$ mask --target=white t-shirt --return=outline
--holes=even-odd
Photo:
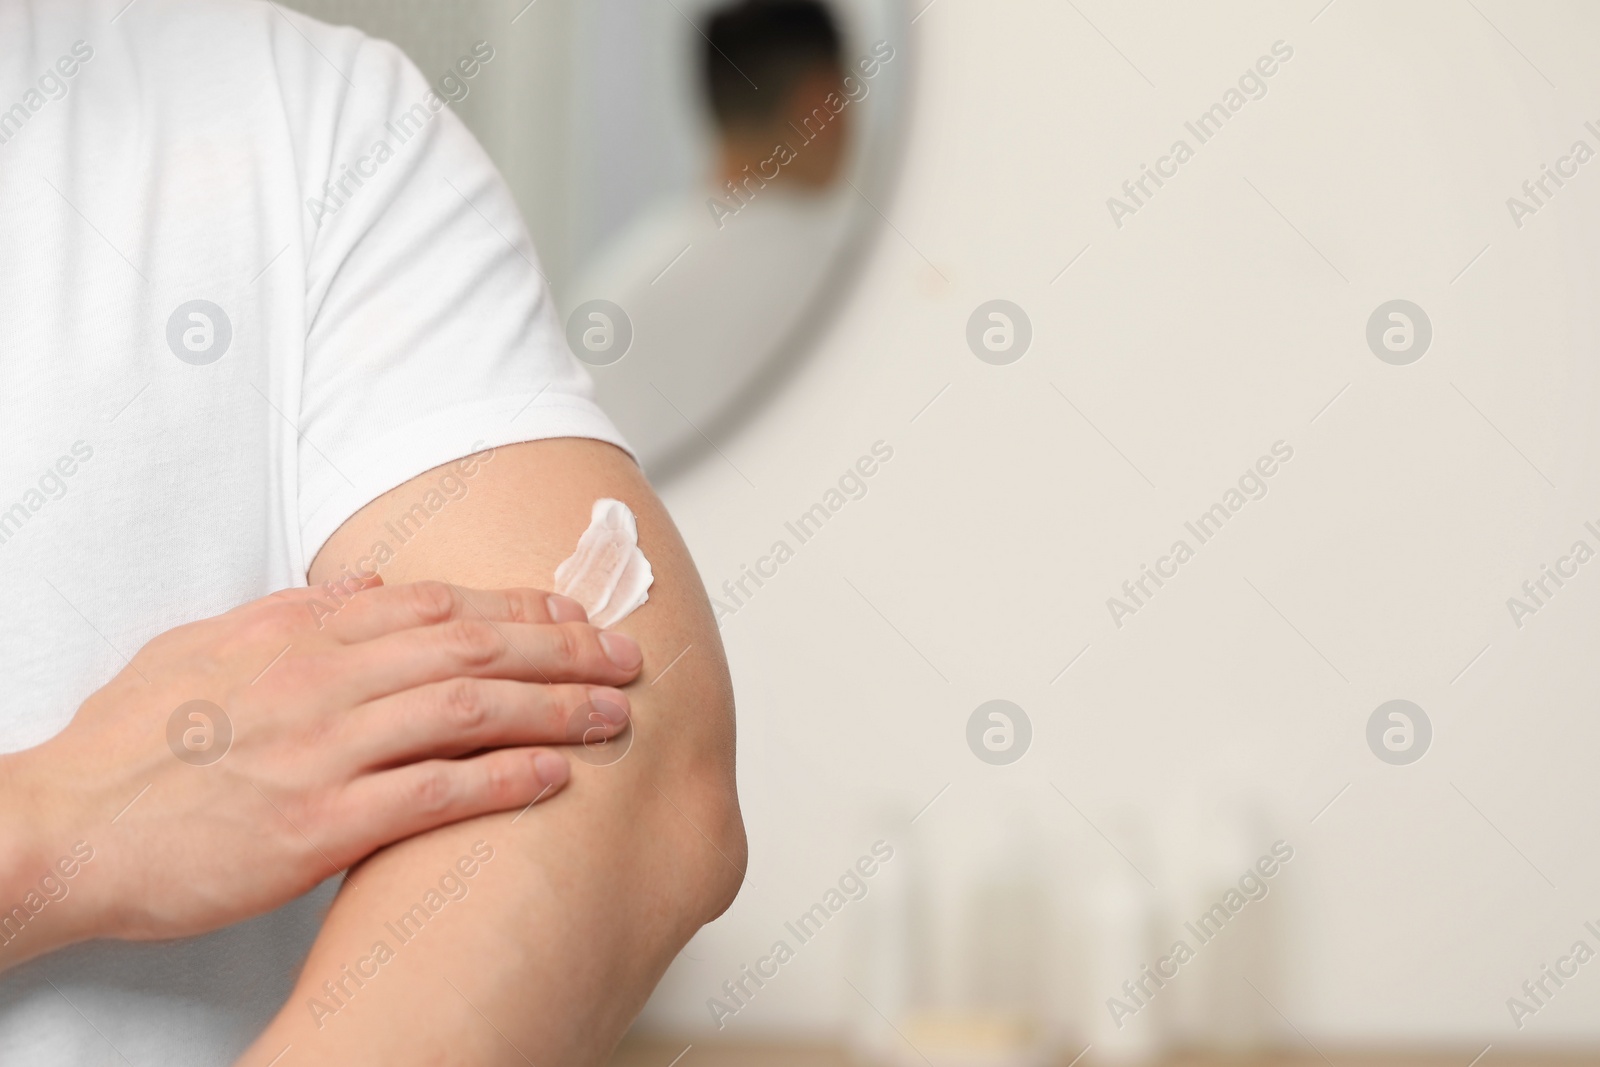
[[[248,0],[5,0],[0,5],[0,678],[0,751],[32,747],[61,730],[82,701],[155,634],[303,580],[327,536],[364,504],[407,479],[476,450],[545,437],[584,436],[621,444],[566,345],[514,202],[481,149],[420,73],[391,45]],[[236,1057],[283,1003],[331,897],[329,885],[282,910],[212,935],[170,944],[84,944],[0,975],[0,1063],[52,1067],[127,1063],[215,1067]],[[481,80],[498,76],[490,42],[467,64]]]

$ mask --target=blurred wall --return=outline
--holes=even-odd
[[[593,59],[573,66],[571,185],[574,258],[579,261],[621,231],[628,221],[658,197],[688,188],[702,174],[710,131],[700,115],[698,65],[704,43],[695,26],[713,4],[710,0],[681,0],[672,4],[633,0],[595,0],[575,7],[575,51]]]
[[[575,237],[570,192],[575,153],[592,151],[590,144],[574,145],[580,125],[573,121],[571,102],[580,72],[574,69],[575,0],[313,0],[290,0],[290,6],[331,24],[356,26],[369,35],[397,43],[434,87],[480,40],[493,48],[493,57],[474,79],[460,80],[467,93],[450,104],[491,155],[518,200],[545,274],[558,282],[573,270]]]
[[[736,610],[722,620],[740,701],[740,777],[753,858],[740,900],[676,962],[640,1025],[672,1031],[714,1031],[707,1004],[880,838],[897,858],[724,1023],[723,1036],[880,1030],[906,1006],[1026,1002],[1066,1035],[1104,1030],[1109,980],[1133,976],[1237,872],[1281,838],[1296,850],[1261,902],[1178,979],[1126,1027],[1181,1032],[1213,993],[1238,1012],[1227,1032],[1349,1045],[1393,1040],[1505,1045],[1600,1040],[1600,964],[1590,964],[1518,1030],[1505,1002],[1600,920],[1594,833],[1599,562],[1586,565],[1518,628],[1506,602],[1600,522],[1592,251],[1600,162],[1589,162],[1517,226],[1506,201],[1580,139],[1600,149],[1600,75],[1589,54],[1600,16],[1587,5],[1350,1],[1212,5],[935,1],[914,22],[915,112],[908,157],[861,282],[792,386],[748,428],[665,492],[711,589]],[[1294,456],[1136,612],[1115,623],[1107,605],[1203,513],[1281,440]],[[968,749],[967,722],[978,704],[998,697],[1025,709],[1033,740],[1020,762],[991,767]],[[995,297],[1016,302],[1032,322],[1031,348],[1010,366],[981,363],[967,343],[969,315]],[[1396,767],[1368,748],[1368,717],[1395,697],[1424,708],[1434,735],[1422,760]],[[1419,362],[1391,366],[1368,348],[1368,317],[1395,297],[1425,309],[1433,341]],[[1185,129],[1281,40],[1294,54],[1205,144]],[[803,545],[787,528],[881,440],[894,455]],[[1106,202],[1182,137],[1195,153],[1118,225]],[[739,603],[719,589],[784,539],[794,554]]]

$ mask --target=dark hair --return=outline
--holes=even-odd
[[[706,27],[702,68],[711,111],[721,127],[765,121],[774,116],[801,76],[819,66],[841,66],[841,34],[829,8],[818,0],[743,0],[717,9]]]

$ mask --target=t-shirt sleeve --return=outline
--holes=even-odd
[[[592,399],[592,381],[565,345],[551,293],[513,198],[489,158],[439,94],[395,46],[342,29],[324,49],[337,57],[347,79],[333,86],[338,106],[325,106],[302,144],[306,200],[301,218],[307,252],[305,347],[298,425],[298,497],[303,557],[307,565],[338,526],[374,498],[429,469],[487,448],[553,437],[588,437],[628,447]],[[496,75],[492,47],[481,43],[463,57],[445,90]]]

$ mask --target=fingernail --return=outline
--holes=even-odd
[[[554,786],[565,782],[569,774],[569,768],[566,760],[552,752],[540,751],[535,754],[533,762],[537,776],[545,786]]]
[[[552,594],[547,596],[547,609],[552,621],[559,623],[564,622],[580,622],[587,621],[587,613],[581,604],[575,600],[561,595]]]
[[[605,687],[594,687],[589,690],[589,710],[591,715],[610,727],[620,727],[628,722],[628,699],[619,689]]]
[[[631,671],[639,667],[642,662],[642,653],[636,641],[625,634],[607,631],[600,634],[600,642],[607,656],[613,664],[622,669]]]

